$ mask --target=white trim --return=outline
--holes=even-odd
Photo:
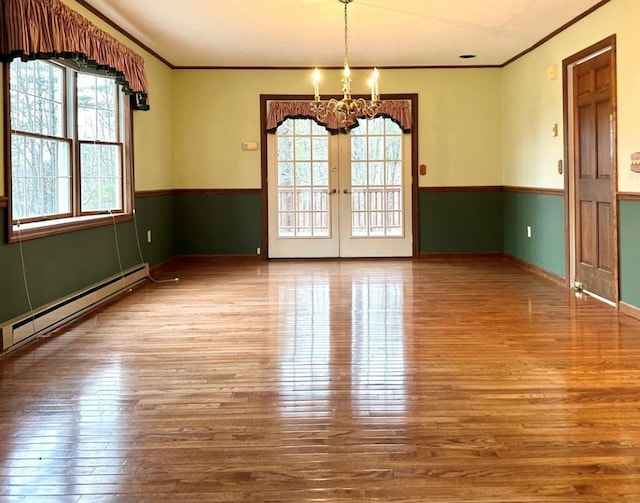
[[[588,295],[602,302],[611,306],[612,307],[617,308],[617,304],[615,302],[605,298],[588,290],[582,289],[575,289],[576,292],[580,292]]]

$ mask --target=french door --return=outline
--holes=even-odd
[[[268,156],[269,258],[335,257],[393,257],[412,256],[411,163],[411,137],[390,119],[381,117],[373,119],[359,119],[360,125],[346,134],[330,135],[325,128],[308,119],[287,119],[278,129],[275,135],[269,135]]]

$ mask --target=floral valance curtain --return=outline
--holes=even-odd
[[[339,133],[341,129],[334,114],[329,113],[325,121],[323,122],[318,121],[313,115],[310,108],[311,101],[277,101],[275,100],[268,103],[266,126],[267,133],[275,133],[279,125],[289,118],[307,118],[312,119],[321,125],[325,126],[328,131],[334,134]],[[386,100],[381,103],[379,112],[377,116],[390,118],[406,133],[410,132],[412,123],[410,101],[406,100]],[[345,127],[347,129],[352,129],[358,126],[358,121],[355,119]]]
[[[73,59],[80,65],[114,77],[127,94],[135,94],[135,106],[139,109],[148,109],[147,103],[148,87],[143,58],[132,50],[90,22],[81,15],[58,0],[0,0],[0,61],[9,62],[15,58],[26,60],[41,59]]]

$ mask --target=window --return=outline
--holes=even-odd
[[[112,215],[129,218],[132,210],[132,197],[129,111],[124,94],[113,78],[86,72],[69,64],[41,60],[24,62],[16,59],[9,64],[10,169],[8,189],[10,218],[9,239],[34,237],[102,224],[112,219]]]

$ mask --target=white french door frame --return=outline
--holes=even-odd
[[[418,258],[420,238],[419,234],[418,193],[418,120],[417,114],[418,108],[418,94],[394,94],[382,96],[382,100],[406,100],[411,102],[412,119],[411,138],[404,151],[410,153],[410,171],[408,183],[405,188],[409,193],[408,197],[409,203],[405,211],[410,212],[411,224],[407,231],[411,233],[412,243],[412,258]],[[265,261],[269,258],[269,180],[268,176],[269,158],[269,135],[266,131],[266,118],[268,103],[272,101],[284,100],[311,101],[314,97],[307,95],[260,95],[261,136],[261,172],[262,176],[261,199],[261,232],[262,238],[259,253]]]

